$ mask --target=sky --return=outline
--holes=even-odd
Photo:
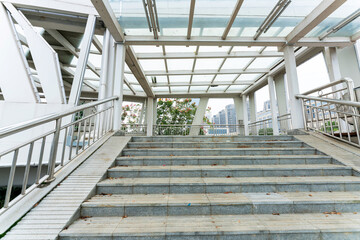
[[[299,84],[300,93],[304,92],[327,83],[330,81],[327,71],[324,59],[322,54],[319,54],[314,57],[301,65],[297,67],[298,78]],[[225,106],[229,104],[233,104],[233,99],[210,99],[208,104],[211,108],[211,114],[214,115],[220,111],[225,108]],[[269,99],[269,91],[267,86],[266,86],[256,92],[256,99],[257,111],[261,111],[263,108],[263,103]]]

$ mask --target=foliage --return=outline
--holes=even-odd
[[[157,103],[157,116],[156,125],[191,125],[194,119],[197,108],[196,103],[189,98],[183,99],[171,99],[168,98],[164,99],[159,99]],[[183,126],[179,126],[177,127],[159,127],[157,130],[157,134],[162,135],[189,135],[190,128]],[[206,117],[204,117],[203,122],[206,124],[211,124],[210,120]],[[204,135],[206,132],[202,127],[200,130],[200,135]],[[210,108],[207,108],[207,111],[210,111]]]
[[[122,123],[127,124],[138,124],[139,122],[141,110],[141,104],[132,104],[128,105],[122,106],[122,113],[121,117]]]
[[[326,121],[328,122],[325,122],[326,130],[326,132],[331,132],[331,126],[332,124],[332,128],[334,132],[339,130],[337,122],[333,121],[330,124],[330,121]],[[324,131],[324,126],[322,126],[321,129],[321,131]]]
[[[259,128],[258,135],[273,135],[273,128],[266,128],[264,132],[264,129],[262,129],[264,128],[260,129]]]

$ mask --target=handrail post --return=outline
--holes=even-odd
[[[59,119],[56,119],[56,129],[54,135],[54,136],[51,147],[49,160],[48,165],[48,178],[46,181],[46,182],[50,182],[54,180],[54,173],[56,161],[57,152],[59,140],[61,124],[61,118],[57,118]]]

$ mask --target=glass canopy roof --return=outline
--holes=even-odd
[[[149,84],[152,88],[155,94],[174,93],[208,93],[217,92],[221,93],[241,92],[252,83],[266,74],[270,69],[281,61],[283,57],[276,47],[210,46],[169,46],[165,44],[160,46],[132,46]],[[191,27],[191,37],[221,37],[228,26],[229,20],[234,17],[233,22],[225,37],[254,38],[262,24],[268,19],[279,4],[289,2],[275,18],[266,31],[260,33],[261,37],[278,37],[283,39],[323,2],[320,0],[244,0],[235,16],[233,16],[238,0],[196,0],[193,10],[193,21]],[[192,13],[191,0],[110,0],[110,4],[126,36],[163,37],[187,37],[189,24],[189,17]],[[348,0],[310,31],[305,37],[319,37],[334,27],[360,7],[360,0]],[[328,35],[331,37],[350,37],[360,31],[360,17],[347,24],[339,30]],[[152,16],[159,30],[156,35],[152,30]],[[128,81],[134,85],[138,84],[134,77],[128,77]],[[153,7],[145,5],[150,2]]]

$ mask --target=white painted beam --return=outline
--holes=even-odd
[[[97,50],[98,50],[101,55],[103,47],[103,46],[102,44],[96,36],[93,36],[93,38],[92,42]],[[92,53],[92,51],[89,52]]]
[[[61,34],[56,30],[50,29],[46,29],[47,32],[56,40],[61,44],[72,54],[76,57],[79,58],[80,55],[77,49]],[[96,68],[92,63],[88,61],[86,64],[93,73],[100,77],[100,73],[98,72]]]
[[[156,93],[156,98],[197,98],[201,97],[218,98],[231,98],[240,96],[241,93],[239,92],[229,92],[225,93],[222,91],[207,93],[203,92],[191,91],[189,94],[186,90],[186,92],[178,92],[166,93],[162,93],[160,92]]]
[[[36,32],[30,23],[21,12],[20,12],[10,3],[4,3],[4,4],[18,24],[19,24],[24,31],[27,41],[34,63],[47,103],[59,103],[64,104],[66,103],[66,99],[62,77],[57,53],[50,46],[38,32]]]
[[[252,81],[243,81],[235,83],[234,83],[231,81],[219,81],[221,82],[217,82],[209,83],[210,82],[202,83],[197,83],[191,82],[193,83],[185,82],[173,82],[169,84],[170,83],[162,83],[150,84],[151,87],[164,87],[187,86],[207,86],[214,85],[221,86],[232,85],[236,86],[243,85],[250,85],[254,82]]]
[[[128,66],[140,85],[143,89],[147,96],[152,97],[154,97],[155,96],[147,80],[143,70],[141,66],[138,62],[134,51],[130,46],[127,46],[126,49],[126,54],[125,61]]]
[[[144,72],[146,76],[156,76],[177,75],[203,75],[224,74],[256,74],[267,73],[271,70],[267,68],[259,68],[257,69],[249,69],[245,70],[237,69],[223,69],[219,71],[215,69],[213,70],[197,70],[193,71],[185,70],[173,70],[166,72],[168,71],[146,71]]]
[[[293,44],[297,42],[302,38],[325,19],[332,13],[337,9],[344,3],[347,1],[345,0],[324,0],[307,16],[290,32],[286,38],[287,43],[289,44]]]
[[[192,52],[165,53],[167,54],[165,55],[162,53],[140,53],[136,54],[138,60],[139,59],[182,59],[205,58],[252,58],[257,57],[255,58],[262,57],[283,57],[283,53],[282,52],[278,52],[272,51],[260,53],[257,51],[243,51],[241,52],[232,52],[228,54],[229,53],[223,52],[202,52],[197,54]]]
[[[91,0],[91,1],[99,14],[105,25],[109,30],[111,34],[116,42],[123,42],[124,40],[124,34],[122,29],[110,5],[108,0]]]
[[[237,2],[230,18],[224,31],[222,36],[222,40],[224,40],[226,39],[229,32],[235,20],[242,5],[243,4],[243,0],[237,0]]]
[[[8,2],[13,4],[14,6],[19,7],[24,7],[32,9],[41,10],[50,10],[55,11],[61,13],[67,13],[85,16],[90,15],[96,15],[98,14],[96,10],[92,5],[88,4],[87,4],[83,1],[74,1],[70,2],[70,1],[47,0],[0,0],[0,2]]]
[[[195,6],[195,0],[191,0],[190,6],[189,19],[187,33],[187,39],[190,39],[191,38],[191,34],[193,21]]]
[[[125,36],[125,44],[128,45],[168,45],[191,46],[269,46],[282,47],[288,43],[285,37],[259,37],[256,41],[251,37],[229,37],[228,36],[226,40],[222,40],[221,37],[202,36],[193,37],[189,40],[184,36],[161,36],[157,39],[155,39],[151,36]],[[354,44],[349,37],[329,37],[321,41],[317,38],[311,38],[306,37],[301,39],[293,44],[296,46],[301,46],[322,47],[326,46],[333,47],[342,47]]]
[[[5,101],[10,102],[21,102],[36,103],[41,101],[31,74],[30,69],[22,48],[21,44],[11,18],[8,14],[2,3],[0,3],[0,26],[2,37],[0,37],[0,49],[2,54],[0,54],[0,74],[1,75],[0,82],[0,87]]]
[[[75,72],[74,79],[73,79],[71,91],[69,99],[69,104],[78,105],[79,98],[81,94],[81,91],[82,85],[87,63],[92,40],[94,34],[94,30],[96,19],[97,18],[93,15],[89,15],[85,31],[81,45],[81,51],[78,60],[78,64]]]
[[[351,36],[351,41],[355,42],[360,39],[360,31]]]

